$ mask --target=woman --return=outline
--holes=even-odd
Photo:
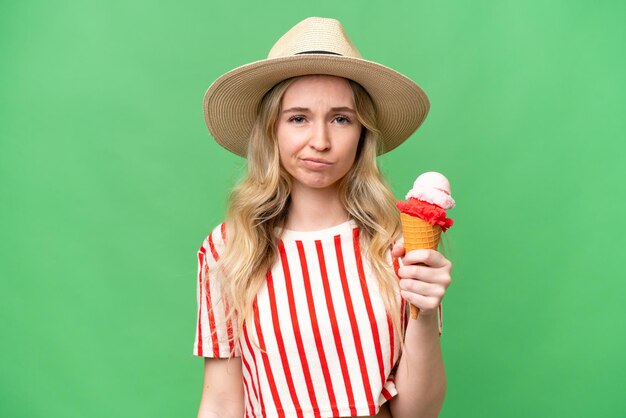
[[[436,250],[416,250],[405,254],[400,238],[400,223],[393,197],[376,166],[376,156],[397,147],[421,124],[429,108],[426,96],[414,82],[387,67],[362,59],[336,19],[308,18],[291,29],[273,47],[267,59],[240,67],[219,78],[206,92],[204,106],[206,123],[217,142],[230,151],[248,158],[248,174],[231,195],[226,220],[209,234],[199,251],[198,290],[198,322],[194,353],[205,358],[204,386],[198,417],[338,417],[349,416],[437,417],[445,395],[446,381],[439,340],[441,329],[441,301],[450,282],[451,263]],[[418,320],[406,320],[406,301],[420,308]]]

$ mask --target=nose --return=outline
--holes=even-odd
[[[324,122],[315,124],[312,130],[309,142],[309,146],[317,151],[326,151],[330,148],[330,144],[331,144],[329,135],[330,135],[328,128]]]

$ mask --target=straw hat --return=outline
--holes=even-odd
[[[312,17],[299,22],[279,39],[271,49],[266,59],[241,66],[221,76],[209,87],[204,96],[203,109],[207,127],[218,144],[234,153],[245,157],[249,135],[256,117],[258,106],[264,95],[276,84],[290,77],[315,74],[333,75],[353,80],[363,86],[372,98],[376,110],[383,148],[381,153],[388,152],[402,143],[421,125],[429,110],[429,101],[423,90],[409,78],[383,65],[364,59],[348,37],[339,21],[327,18]]]

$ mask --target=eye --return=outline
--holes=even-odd
[[[339,124],[346,124],[350,123],[350,119],[348,117],[342,116],[341,115],[336,117],[335,116],[335,121]]]
[[[300,124],[304,122],[305,120],[306,119],[302,116],[298,115],[294,115],[288,119],[289,122],[293,122],[297,124]]]

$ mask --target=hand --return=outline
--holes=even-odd
[[[447,289],[451,283],[451,262],[436,250],[424,249],[413,250],[405,255],[404,243],[400,241],[394,244],[392,251],[392,257],[402,257],[402,265],[399,269],[401,295],[405,300],[420,309],[420,315],[431,315],[436,313],[437,309],[443,298]]]

